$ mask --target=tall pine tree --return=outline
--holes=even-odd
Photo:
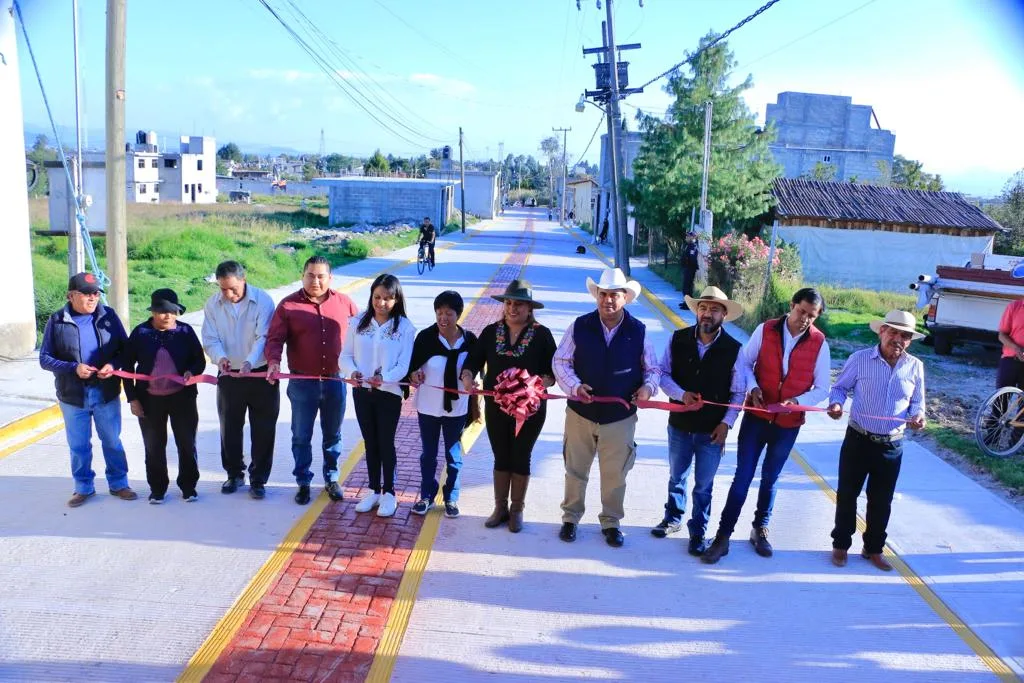
[[[772,206],[771,186],[773,179],[781,174],[781,167],[774,163],[767,145],[774,137],[773,129],[757,130],[755,119],[740,96],[754,84],[750,75],[739,85],[731,88],[727,83],[736,60],[724,41],[702,52],[686,66],[687,72],[675,71],[664,90],[675,98],[664,120],[645,114],[639,118],[644,141],[633,167],[634,178],[624,184],[625,194],[638,221],[661,232],[667,240],[679,242],[688,228],[692,208],[699,208],[701,194],[705,103],[710,100],[713,107],[708,193],[708,207],[715,215],[716,233],[725,225],[760,216]],[[699,41],[701,50],[716,38],[718,34],[710,33]]]

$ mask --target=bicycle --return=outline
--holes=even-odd
[[[432,271],[434,267],[434,263],[429,257],[428,244],[421,242],[418,249],[417,256],[417,269],[419,274],[423,274],[424,270],[428,268]]]
[[[980,407],[975,420],[975,437],[978,447],[986,454],[993,457],[1004,458],[1016,454],[1024,445],[1024,391],[1016,387],[1008,386],[997,390]]]

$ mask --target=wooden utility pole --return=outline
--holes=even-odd
[[[70,190],[69,215],[73,218],[68,226],[68,263],[69,277],[85,270],[84,231],[88,229],[86,225],[80,224],[78,218],[79,212],[84,213],[84,182],[82,158],[82,132],[80,110],[81,89],[80,84],[79,49],[79,17],[78,0],[72,0],[72,16],[75,95],[76,149],[72,166],[69,170],[73,181],[73,186]]]
[[[125,91],[126,13],[126,0],[107,0],[106,53],[106,102],[105,111],[106,163],[107,235],[106,245],[107,269],[111,282],[108,294],[108,301],[120,318],[126,328],[130,329],[128,287],[126,222]]]
[[[460,126],[459,131],[460,170],[460,188],[461,232],[466,233],[465,196],[464,151],[463,130]]]
[[[566,211],[565,207],[567,194],[566,182],[567,178],[567,170],[566,166],[567,160],[566,152],[567,138],[567,132],[572,131],[571,127],[567,128],[556,128],[552,127],[552,132],[563,132],[563,143],[562,147],[563,151],[562,160],[562,179],[563,183],[561,189],[562,193],[561,197],[560,216],[559,224],[564,224],[566,215]]]
[[[630,276],[628,236],[626,221],[626,209],[620,193],[620,175],[623,171],[623,163],[621,141],[621,119],[619,103],[619,89],[618,66],[616,56],[613,16],[613,0],[606,0],[607,41],[607,57],[610,73],[609,113],[611,121],[610,151],[612,176],[612,191],[614,195],[613,209],[616,217],[616,243],[617,265],[625,275]]]

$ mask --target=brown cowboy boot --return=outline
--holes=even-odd
[[[504,523],[509,520],[509,504],[508,499],[512,476],[511,472],[494,470],[493,475],[495,502],[495,506],[494,510],[484,523],[486,528],[494,528]]]
[[[529,475],[516,474],[512,474],[511,485],[511,498],[510,515],[508,523],[508,527],[511,532],[516,533],[521,532],[523,524],[523,512],[525,505],[525,497],[530,479]]]

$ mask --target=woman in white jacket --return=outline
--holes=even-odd
[[[352,391],[357,420],[364,440],[369,490],[354,508],[358,512],[367,512],[377,507],[377,516],[386,517],[394,516],[397,506],[394,484],[397,459],[394,441],[403,399],[403,389],[397,383],[408,375],[416,329],[406,316],[404,298],[398,278],[390,274],[382,274],[373,281],[368,306],[355,325],[350,323],[341,359],[343,374],[363,383]]]

